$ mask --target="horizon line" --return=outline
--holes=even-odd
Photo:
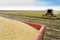
[[[51,9],[56,10],[60,10],[60,6],[50,6],[46,7],[45,5],[45,7],[41,6],[0,6],[0,10],[44,10]]]

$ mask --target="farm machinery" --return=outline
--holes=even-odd
[[[53,11],[55,10],[49,9],[48,9],[46,13],[43,15],[42,14],[42,18],[49,19],[58,19],[60,18],[56,16],[58,15],[54,15]]]

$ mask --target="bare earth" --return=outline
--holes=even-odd
[[[44,40],[60,40],[60,19],[53,20],[51,19],[45,19],[33,17],[23,16],[13,15],[1,14],[0,15],[0,16],[12,19],[20,21],[22,20],[30,22],[37,23],[42,25],[46,25],[47,27],[44,38]]]

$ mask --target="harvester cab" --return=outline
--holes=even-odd
[[[53,10],[52,9],[48,9],[46,14],[44,15],[53,15]]]

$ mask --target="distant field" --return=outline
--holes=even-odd
[[[43,11],[9,11],[5,12],[7,11],[2,12],[4,11],[0,12],[1,13],[13,15],[18,15],[22,16],[20,15],[27,16],[31,16],[38,17],[42,17],[42,15],[43,15],[47,12]],[[59,16],[60,16],[60,13],[56,14]]]
[[[13,15],[19,15],[30,16],[40,17],[44,14],[46,13],[43,11],[21,11],[19,12],[0,12],[1,13]]]
[[[59,16],[60,16],[60,13],[56,14]]]
[[[44,40],[60,40],[60,19],[53,20],[49,19],[36,18],[39,17],[43,17],[41,16],[45,14],[45,11],[0,11],[0,16],[5,17],[7,18],[16,20],[21,21],[22,20],[34,23],[42,24],[47,26],[46,32],[44,38]],[[60,12],[56,12],[54,13],[59,13],[55,15],[60,16]],[[23,15],[23,16],[22,17],[22,15]],[[32,17],[33,16],[35,17]]]

